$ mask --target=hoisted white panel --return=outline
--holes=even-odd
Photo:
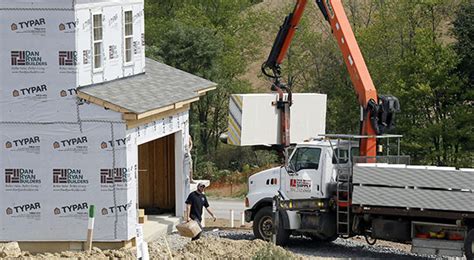
[[[279,144],[280,136],[280,128],[279,113],[277,107],[273,104],[277,99],[277,94],[235,94],[230,97],[229,111],[229,120],[228,143],[241,146],[256,145],[268,145]],[[326,94],[293,94],[293,105],[291,106],[290,121],[290,139],[291,143],[301,142],[308,139],[325,133],[326,109]]]

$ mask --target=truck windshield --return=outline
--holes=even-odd
[[[337,148],[332,151],[334,151],[332,161],[333,164],[344,164],[348,162],[348,149],[346,148]],[[355,147],[351,148],[351,157],[360,155],[359,154],[359,149],[358,147]],[[339,160],[336,159],[338,158]]]
[[[301,147],[302,148],[297,148],[292,157],[289,163],[290,164],[290,168],[297,172],[300,170],[305,169],[313,169],[317,170],[319,166],[319,162],[321,153],[321,149],[317,148]]]

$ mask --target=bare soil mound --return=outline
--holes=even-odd
[[[180,249],[176,252],[175,257],[179,259],[221,259],[225,258],[242,259],[260,258],[261,259],[269,259],[268,257],[274,256],[278,258],[291,259],[301,259],[298,256],[280,247],[261,240],[235,240],[224,238],[206,237],[199,240],[188,243],[184,248]]]

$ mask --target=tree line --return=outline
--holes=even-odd
[[[444,1],[437,0],[344,0],[345,9],[378,92],[399,97],[402,112],[397,115],[397,127],[393,133],[402,134],[402,152],[412,157],[412,163],[464,167],[474,167],[474,123],[473,107],[474,3],[469,0]],[[266,151],[256,151],[251,148],[229,146],[219,142],[219,136],[227,131],[228,101],[230,94],[256,92],[263,87],[254,85],[247,75],[253,72],[265,83],[256,63],[263,63],[284,16],[292,10],[293,1],[222,0],[145,0],[147,56],[175,67],[218,83],[216,90],[204,96],[191,107],[191,133],[196,145],[194,151],[196,174],[200,177],[215,179],[235,171],[244,171],[250,168],[265,166],[277,162],[277,154]],[[294,91],[324,93],[328,95],[327,133],[359,133],[358,104],[344,63],[329,26],[313,3],[309,1],[308,6],[283,67],[284,76],[294,80]]]

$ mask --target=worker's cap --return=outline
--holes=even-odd
[[[202,183],[198,183],[197,187],[200,188],[204,188],[207,186],[205,184],[201,182]]]

